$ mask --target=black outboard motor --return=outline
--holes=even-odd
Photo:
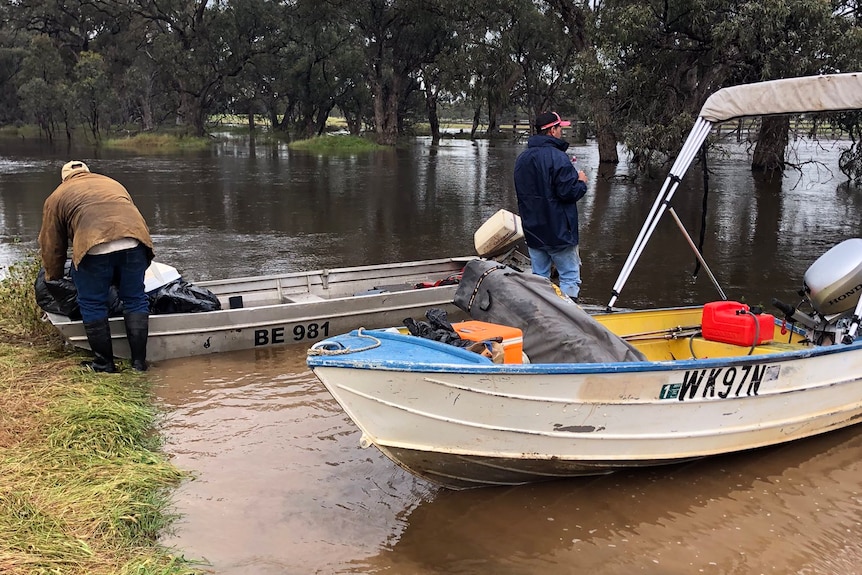
[[[862,312],[862,238],[852,238],[844,241],[834,246],[818,258],[804,274],[802,291],[803,303],[809,303],[813,311],[807,313],[777,300],[773,301],[774,305],[784,313],[787,320],[797,322],[809,329],[809,340],[819,344],[839,342],[850,343],[855,339]]]

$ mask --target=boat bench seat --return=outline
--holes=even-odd
[[[326,301],[325,298],[312,294],[308,293],[302,293],[300,294],[293,294],[285,296],[284,299],[286,303],[310,303],[317,302]]]

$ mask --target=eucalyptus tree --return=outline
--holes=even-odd
[[[291,122],[297,135],[305,138],[324,134],[327,120],[334,108],[340,104],[351,121],[360,113],[355,107],[358,86],[364,86],[364,62],[360,45],[360,36],[347,23],[336,5],[322,4],[317,0],[298,0],[292,5],[291,16],[292,27],[286,32],[291,42],[290,57],[284,60],[285,64],[282,68],[286,96],[293,112]]]
[[[82,56],[89,58],[104,47],[112,45],[113,37],[122,23],[108,9],[117,4],[100,0],[85,2],[68,0],[21,0],[8,6],[6,14],[10,23],[31,39],[31,49],[25,64],[15,79],[18,93],[22,98],[22,108],[29,112],[46,135],[52,139],[56,128],[61,122],[65,127],[67,137],[71,138],[74,127],[82,115],[94,120],[92,101],[87,102],[86,110],[79,108],[77,94],[86,89],[84,77],[79,78],[78,93],[75,89],[74,71]],[[102,63],[101,90],[105,96],[107,70]],[[89,65],[85,63],[78,71],[83,72]]]
[[[26,54],[23,59],[20,73],[17,80],[17,89],[22,109],[28,116],[28,120],[32,119],[49,140],[53,140],[57,130],[61,123],[66,127],[67,137],[71,138],[70,125],[68,121],[69,113],[70,92],[66,76],[66,72],[62,57],[56,47],[46,35],[36,35],[31,38]]]
[[[862,4],[855,0],[835,0],[834,5],[834,17],[839,30],[831,50],[840,57],[840,61],[835,63],[836,72],[862,72]],[[842,114],[833,119],[850,138],[850,147],[842,151],[839,161],[839,169],[856,185],[862,185],[862,112],[856,111]]]
[[[100,141],[104,123],[110,114],[110,110],[115,109],[115,100],[114,93],[111,89],[105,62],[101,55],[93,52],[86,51],[79,54],[78,61],[73,70],[73,81],[70,88],[74,99],[75,109],[90,130],[91,134],[96,141]]]
[[[171,82],[178,99],[177,118],[195,135],[201,136],[205,134],[207,120],[212,113],[224,110],[226,99],[224,91],[226,78],[237,77],[255,55],[274,52],[282,42],[279,13],[282,5],[264,0],[246,0],[231,2],[224,0],[128,0],[133,14],[151,23],[149,35],[150,46],[158,48],[161,71]]]
[[[843,56],[832,51],[838,46],[843,34],[830,4],[821,0],[761,0],[742,3],[726,13],[724,19],[716,25],[714,32],[715,43],[722,60],[727,64],[727,76],[724,83],[735,84],[797,76],[803,76],[834,71]],[[789,117],[763,117],[752,159],[752,170],[770,172],[784,170],[786,149],[789,141]]]
[[[509,105],[512,92],[520,77],[520,69],[506,50],[502,38],[503,30],[492,28],[484,37],[477,40],[470,53],[470,63],[474,76],[470,92],[470,99],[475,105],[471,136],[475,134],[481,122],[481,110],[483,105],[487,107],[487,119],[486,134],[491,135],[498,132],[502,113]]]
[[[0,35],[0,125],[12,124],[24,120],[18,97],[17,81],[27,49],[26,40],[30,37],[25,33],[18,33],[10,24],[6,14],[8,7],[0,8]]]
[[[465,4],[456,0],[341,0],[339,4],[342,15],[349,27],[358,34],[359,45],[363,47],[365,80],[372,95],[373,117],[375,137],[379,144],[394,145],[402,128],[403,113],[412,93],[420,88],[418,77],[423,66],[430,64],[443,52],[455,34],[450,22],[461,12]]]
[[[364,52],[358,44],[353,43],[338,52],[338,57],[335,61],[335,75],[339,83],[338,89],[334,96],[335,103],[345,120],[349,133],[356,136],[360,135],[366,126],[373,126],[373,97],[365,78],[363,66],[364,62]]]
[[[726,85],[816,73],[829,70],[836,56],[828,48],[836,37],[831,5],[821,0],[757,0],[729,3],[722,0],[604,0],[602,7],[602,30],[617,55],[616,87],[620,111],[626,114],[622,137],[636,160],[646,167],[653,161],[671,157],[679,148],[693,118],[709,94]],[[783,145],[786,141],[786,124],[780,119],[765,121],[760,137],[763,143],[756,153],[753,168],[763,170],[783,169]]]
[[[468,92],[469,100],[474,104],[474,113],[471,137],[474,136],[481,122],[481,110],[484,105],[487,109],[486,135],[492,135],[498,132],[502,114],[511,105],[513,93],[522,75],[522,70],[513,56],[508,38],[516,24],[518,8],[523,3],[519,0],[487,0],[474,7],[477,22],[482,26],[472,34],[467,63],[472,75],[471,85]]]
[[[287,132],[288,118],[291,114],[287,101],[288,84],[287,75],[284,71],[287,64],[298,58],[299,54],[289,43],[276,52],[257,54],[249,59],[240,74],[226,81],[226,94],[233,99],[232,107],[246,107],[245,111],[250,114],[257,111],[266,117],[270,130]],[[236,113],[243,111],[235,109]]]
[[[122,115],[118,122],[131,125],[136,124],[141,131],[150,131],[176,118],[176,113],[179,106],[179,96],[173,89],[172,79],[165,74],[161,66],[160,49],[159,42],[143,34],[130,40],[128,45],[134,48],[129,56],[121,60],[124,65],[114,79],[114,88],[119,104],[118,112]]]
[[[611,65],[619,71],[614,77],[616,96],[615,113],[618,117],[619,135],[633,155],[633,160],[646,170],[655,161],[660,162],[675,153],[684,138],[693,116],[706,96],[726,78],[726,64],[719,59],[712,41],[712,32],[722,13],[707,7],[697,0],[647,1],[619,0],[605,0],[601,7],[600,29],[603,36],[603,53],[613,58]]]
[[[441,103],[450,104],[463,100],[466,96],[465,86],[469,80],[465,66],[466,59],[457,48],[453,48],[434,62],[421,67],[419,75],[419,82],[421,86],[425,112],[430,130],[432,144],[438,144],[442,136],[439,108]]]
[[[574,81],[573,66],[579,48],[570,40],[566,23],[557,11],[553,10],[546,3],[532,0],[516,0],[508,5],[510,9],[508,30],[502,37],[505,49],[519,68],[520,74],[517,85],[520,89],[521,103],[529,112],[531,124],[535,116],[552,108],[571,115],[573,108],[572,102],[560,101],[558,94],[561,89]]]
[[[31,33],[46,36],[61,54],[70,71],[77,59],[79,53],[90,51],[96,51],[99,44],[105,45],[121,24],[115,9],[124,3],[117,0],[18,0],[10,4],[10,13],[15,25]]]
[[[603,10],[605,4],[604,0],[545,0],[550,10],[556,13],[564,25],[564,35],[576,55],[572,68],[572,73],[575,80],[571,86],[562,86],[561,97],[572,103],[579,116],[585,118],[595,133],[600,164],[615,164],[619,162],[618,147],[626,110],[620,100],[618,88],[620,83],[618,76],[620,53],[605,29],[609,19],[604,17]]]
[[[520,69],[521,75],[512,91],[513,100],[527,109],[532,114],[551,108],[556,108],[591,125],[597,137],[600,163],[615,163],[619,161],[617,150],[617,121],[616,82],[614,78],[615,47],[607,49],[602,32],[599,27],[602,2],[598,0],[507,0],[503,3],[514,17],[512,26],[508,28],[503,36],[508,53]]]
[[[420,88],[425,117],[430,127],[432,143],[437,144],[441,137],[439,110],[440,103],[451,104],[464,101],[468,96],[473,76],[470,63],[476,37],[482,37],[487,29],[481,21],[487,9],[486,0],[462,5],[449,13],[448,24],[445,37],[440,44],[440,50],[431,62],[420,65],[415,77]]]
[[[566,110],[574,110],[574,103],[569,97],[573,91],[573,64],[579,47],[571,41],[567,23],[547,2],[540,0],[479,0],[470,3],[466,11],[455,62],[437,66],[448,79],[442,84],[472,104],[474,112],[471,136],[475,134],[482,120],[482,109],[487,108],[486,135],[498,134],[502,114],[525,108],[530,118],[551,107]]]

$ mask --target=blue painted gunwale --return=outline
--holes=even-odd
[[[325,346],[348,347],[358,350],[369,345],[368,335],[380,341],[380,345],[376,348],[337,355],[308,355],[307,364],[312,369],[319,367],[334,367],[384,371],[495,374],[573,374],[630,373],[701,369],[715,367],[784,362],[812,357],[842,354],[862,348],[862,338],[858,338],[854,343],[810,348],[802,350],[726,358],[713,358],[663,361],[591,363],[519,364],[495,364],[483,356],[451,345],[423,338],[392,332],[372,330],[362,330],[363,337],[359,335],[359,329],[349,333],[329,338],[314,345],[312,349]],[[390,359],[399,356],[406,359]]]

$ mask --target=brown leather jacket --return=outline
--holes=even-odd
[[[39,236],[39,242],[46,280],[62,279],[69,245],[72,244],[72,263],[76,267],[91,248],[99,244],[128,237],[137,239],[148,248],[148,260],[152,260],[154,255],[153,244],[146,222],[134,204],[127,190],[118,182],[104,175],[87,172],[73,175],[56,188],[44,202],[42,227]]]

